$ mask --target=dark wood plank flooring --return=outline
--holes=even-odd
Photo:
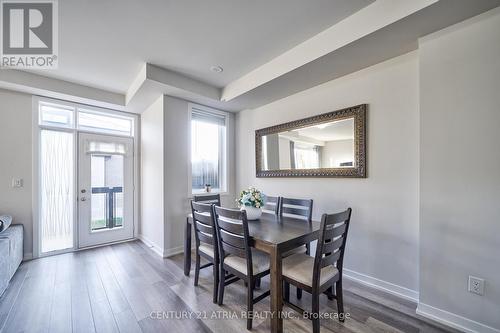
[[[227,286],[224,305],[220,307],[212,303],[212,283],[211,268],[202,270],[199,287],[193,287],[193,274],[189,277],[183,276],[183,256],[179,255],[168,259],[161,259],[142,243],[137,241],[34,260],[23,263],[13,278],[8,289],[0,299],[0,331],[5,333],[28,332],[196,332],[246,332],[246,321],[240,317],[245,309],[245,289],[240,282]],[[343,323],[330,319],[322,320],[322,332],[362,333],[367,332],[453,332],[423,321],[415,313],[416,304],[347,280],[344,293],[346,311],[352,316]],[[253,332],[270,332],[270,321],[266,316],[269,306],[269,297],[256,305],[254,309],[260,315],[254,319]],[[284,332],[312,332],[310,321],[300,318],[284,319]],[[321,312],[336,313],[335,303],[322,297]],[[310,307],[310,297],[305,293],[300,301],[296,300],[292,291],[291,296],[293,301],[306,308]],[[262,283],[261,291],[269,289],[269,281],[267,277]],[[286,312],[298,316],[292,310],[285,307]]]

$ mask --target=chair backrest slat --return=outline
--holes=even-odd
[[[283,217],[283,214],[291,215],[293,217],[305,218],[305,220],[310,221],[312,220],[313,199],[299,199],[287,198],[283,197],[280,201],[279,215]]]
[[[220,194],[213,194],[211,195],[198,195],[194,196],[194,201],[196,202],[212,204],[219,206],[221,205]]]
[[[235,219],[231,219],[221,216],[219,216],[218,220],[218,224],[221,229],[226,231],[240,236],[244,236],[244,227],[240,220]]]
[[[332,215],[323,214],[321,221],[320,233],[316,250],[316,252],[313,273],[313,286],[320,287],[318,286],[320,279],[321,269],[330,265],[335,265],[341,275],[342,271],[343,265],[343,259],[352,209],[348,208],[346,211]]]
[[[246,253],[245,249],[242,249],[229,244],[223,241],[220,242],[222,249],[221,247],[221,251],[224,251],[224,255],[231,254],[241,257],[246,258]]]
[[[338,237],[338,238],[332,241],[324,243],[324,253],[332,253],[339,249],[342,245],[344,240],[343,237]]]
[[[320,267],[323,268],[330,265],[334,265],[340,258],[341,254],[341,252],[339,249],[338,251],[331,253],[323,258],[322,258]]]
[[[241,249],[245,249],[245,241],[243,236],[240,236],[226,231],[222,229],[220,232],[221,241],[232,246],[237,247]]]
[[[210,212],[204,212],[202,213],[196,210],[194,210],[193,213],[193,217],[199,222],[209,225],[213,225],[213,221]]]
[[[214,246],[212,245],[216,245],[214,237],[213,237],[209,234],[202,232],[198,232],[197,236],[200,242],[202,242]]]
[[[277,196],[266,196],[266,201],[264,207],[263,205],[263,210],[271,212],[277,215],[279,214],[279,207],[281,198]]]
[[[344,222],[343,224],[334,226],[325,233],[325,238],[326,240],[330,239],[335,238],[344,234],[347,227],[347,226]]]
[[[213,228],[215,228],[211,225],[203,223],[197,220],[195,224],[195,227],[197,231],[202,232],[208,234],[212,234],[213,232]]]

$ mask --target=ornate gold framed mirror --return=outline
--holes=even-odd
[[[256,177],[341,177],[366,178],[366,121],[367,105],[363,104],[262,129],[256,130],[255,135],[256,161]]]

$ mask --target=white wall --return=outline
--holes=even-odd
[[[183,236],[186,217],[189,211],[188,198],[188,177],[190,156],[189,155],[189,135],[190,131],[189,116],[189,102],[168,96],[164,96],[164,129],[165,133],[164,138],[165,151],[164,162],[165,192],[164,202],[165,206],[165,250],[166,255],[183,250]]]
[[[323,148],[322,155],[322,167],[326,167],[330,168],[339,167],[340,163],[347,162],[354,162],[354,139],[348,139],[346,140],[342,140],[328,141]]]
[[[345,264],[346,268],[408,289],[409,294],[415,296],[418,285],[418,93],[418,62],[417,53],[413,52],[288,97],[254,110],[246,110],[237,114],[237,141],[236,158],[237,162],[236,191],[253,184],[268,194],[314,199],[314,218],[319,219],[322,213],[334,213],[351,206],[353,210],[352,224],[348,241]],[[368,179],[255,178],[254,134],[257,129],[332,111],[363,103],[368,103]]]
[[[500,7],[479,17],[425,38],[420,44],[421,135],[420,220],[420,302],[419,309],[437,314],[441,310],[482,323],[500,330],[500,86]],[[486,279],[485,296],[479,296],[467,292],[467,281],[469,274]],[[486,327],[464,320],[463,325],[485,332],[491,332]],[[459,317],[449,315],[451,320],[462,321]]]
[[[190,110],[188,101],[164,95],[164,169],[165,191],[164,197],[165,213],[164,245],[166,256],[183,251],[183,236],[186,217],[190,210],[190,202],[191,198],[189,181],[190,163]],[[221,199],[223,205],[234,206],[234,122],[232,114],[227,120],[228,132],[227,140],[228,148],[228,184],[227,193],[222,194]]]
[[[13,216],[13,223],[24,224],[24,253],[28,256],[32,254],[33,236],[32,211],[32,99],[31,95],[18,93],[4,90],[0,90],[0,210],[0,214],[8,214]],[[13,177],[22,178],[24,181],[24,188],[11,188],[11,182]]]
[[[164,161],[163,97],[162,95],[147,109],[141,114],[141,199],[140,237],[157,252],[163,255],[164,245]]]

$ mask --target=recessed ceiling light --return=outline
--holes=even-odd
[[[212,71],[216,73],[221,73],[223,72],[223,68],[220,66],[213,66],[209,69]]]

